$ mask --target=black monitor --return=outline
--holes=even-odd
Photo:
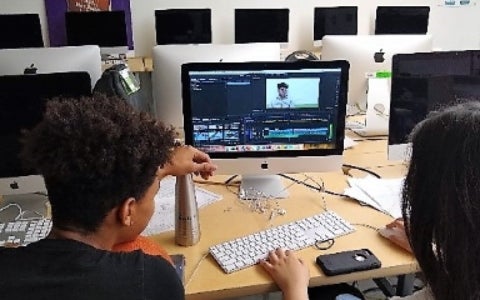
[[[345,6],[341,7],[314,7],[314,24],[313,28],[314,34],[314,40],[318,41],[322,39],[324,35],[356,35],[358,31],[357,13],[359,9],[355,6]]]
[[[88,12],[65,12],[65,18],[67,41],[68,46],[93,45],[98,45],[101,49],[102,53],[126,53],[128,46],[126,28],[125,11],[90,11]]]
[[[176,44],[207,44],[212,42],[211,17],[211,9],[168,9],[164,10],[155,10],[155,19],[156,41],[157,45]]]
[[[413,54],[398,54],[393,56],[392,63],[391,96],[389,127],[388,153],[391,160],[403,160],[408,159],[408,137],[415,125],[424,119],[430,111],[461,101],[472,99],[480,100],[480,51],[450,51],[446,52],[417,53]]]
[[[235,43],[244,43],[267,42],[286,43],[288,42],[289,22],[289,9],[235,9]]]
[[[27,75],[10,75],[0,76],[0,131],[0,139],[1,143],[0,152],[0,195],[18,194],[22,192],[26,194],[46,189],[38,184],[44,182],[39,179],[35,172],[22,164],[18,156],[21,149],[20,139],[23,130],[30,130],[41,120],[47,100],[60,95],[74,97],[91,95],[91,81],[88,72],[68,72],[66,73],[58,73]]]
[[[375,34],[426,34],[428,29],[430,6],[378,6],[376,10],[375,29]]]
[[[17,48],[44,47],[41,29],[40,19],[38,14],[0,14],[0,28],[2,28],[2,32],[0,36],[0,49]]]

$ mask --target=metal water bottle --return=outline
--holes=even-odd
[[[176,176],[175,195],[175,241],[178,245],[189,246],[196,244],[200,239],[200,228],[198,212],[198,207],[195,195],[195,189],[192,174],[189,174],[181,176]]]

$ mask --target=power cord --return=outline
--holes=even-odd
[[[351,169],[355,169],[360,171],[365,172],[375,177],[380,179],[381,177],[380,175],[375,172],[365,168],[349,164],[342,164],[342,173],[343,171],[344,175],[351,176],[351,174],[349,173]]]

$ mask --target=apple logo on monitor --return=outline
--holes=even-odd
[[[14,182],[10,183],[10,188],[14,190],[19,189],[19,186],[17,182],[16,181],[12,181]]]
[[[37,69],[33,63],[32,64],[24,69],[24,74],[36,74],[38,69]]]
[[[374,53],[374,61],[377,63],[383,63],[385,60],[384,56],[385,52],[384,53],[383,49],[380,49],[380,50]]]

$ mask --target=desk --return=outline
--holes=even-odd
[[[167,249],[169,253],[183,253],[186,257],[186,299],[219,299],[272,292],[279,289],[259,265],[226,275],[208,253],[208,248],[212,245],[273,226],[279,225],[322,212],[323,203],[321,194],[295,183],[288,190],[290,194],[289,198],[276,200],[279,206],[288,212],[269,221],[269,214],[261,214],[252,212],[231,192],[223,186],[215,185],[202,186],[212,191],[223,195],[224,199],[200,210],[201,238],[199,243],[190,247],[177,246],[174,242],[174,232],[164,233],[151,237]],[[334,246],[326,251],[319,251],[312,247],[296,252],[307,264],[311,273],[310,286],[316,286],[418,272],[418,266],[412,255],[393,245],[372,229],[358,225],[355,233],[336,239]],[[359,248],[369,248],[382,261],[382,268],[378,269],[331,277],[326,277],[313,262],[318,255]],[[353,149],[345,151],[345,162],[351,164],[363,163],[358,166],[368,167],[385,177],[397,177],[405,174],[405,166],[398,162],[387,162],[379,157],[386,156],[386,140],[381,141],[363,141]],[[357,202],[334,196],[325,195],[327,208],[336,212],[353,224],[368,224],[375,227],[382,227],[393,219],[369,207],[360,206]],[[347,185],[344,175],[340,172],[308,174],[317,180],[323,180],[328,190],[342,192]],[[228,177],[216,176],[211,180],[221,182]],[[295,178],[304,179],[302,174],[294,174]],[[370,158],[369,153],[374,153],[374,159]],[[285,180],[286,187],[292,182]]]

